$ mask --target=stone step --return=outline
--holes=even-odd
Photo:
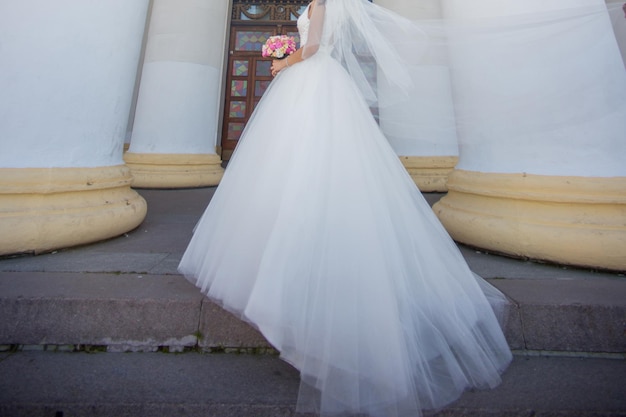
[[[85,345],[105,348],[109,351],[154,351],[164,347],[169,351],[180,351],[195,347],[218,350],[255,348],[266,349],[270,346],[257,331],[210,301],[180,275],[101,274],[67,273],[0,273],[0,316],[4,318],[0,323],[0,345],[47,345],[63,347]]]
[[[179,354],[149,353],[58,353],[39,351],[23,351],[10,353],[0,353],[0,417],[169,417],[173,416],[258,417],[293,417],[299,383],[298,372],[274,355],[237,355],[189,353]],[[623,383],[626,372],[626,361],[613,359],[516,356],[512,364],[503,376],[503,383],[492,391],[468,391],[458,400],[439,412],[426,412],[425,417],[600,417],[626,417],[626,400]]]
[[[7,349],[19,346],[43,346],[73,349],[85,345],[111,351],[180,351],[192,349],[218,351],[267,350],[271,348],[262,335],[210,301],[180,275],[49,272],[0,272],[0,344]],[[518,351],[562,352],[567,354],[600,353],[621,357],[626,355],[626,280],[606,277],[591,280],[585,279],[534,280],[526,279],[489,279],[513,301],[505,327],[505,333],[512,349]]]

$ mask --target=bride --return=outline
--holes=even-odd
[[[367,415],[378,417],[417,416],[422,409],[437,409],[457,399],[467,387],[494,388],[512,358],[492,306],[507,303],[503,295],[471,272],[457,248],[427,204],[381,132],[371,112],[373,91],[358,73],[352,54],[359,51],[354,39],[373,29],[368,18],[400,18],[364,0],[314,0],[297,22],[303,47],[286,59],[273,62],[272,71],[275,77],[247,126],[222,181],[198,225],[178,269],[213,300],[258,328],[284,359],[298,369],[302,380],[297,411],[318,413],[324,416]],[[408,81],[402,72],[402,60],[379,36],[368,44],[378,67],[401,90]]]

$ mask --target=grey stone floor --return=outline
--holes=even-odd
[[[264,355],[129,353],[57,353],[37,351],[28,351],[0,355],[0,416],[82,417],[109,416],[121,417],[164,416],[266,417],[293,416],[299,381],[297,372],[276,356]],[[543,357],[524,357],[518,356],[504,375],[502,384],[493,390],[466,392],[459,400],[437,413],[426,413],[441,416],[508,416],[513,417],[560,416],[626,416],[626,398],[623,381],[626,374],[626,362],[606,359]]]

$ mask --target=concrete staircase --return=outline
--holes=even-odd
[[[274,355],[206,355],[201,352],[273,353],[272,348],[258,332],[206,299],[175,270],[193,229],[214,189],[155,191],[139,190],[148,201],[148,219],[135,231],[109,241],[43,255],[0,259],[0,353],[0,411],[0,415],[91,415],[194,415],[237,416],[292,415],[298,375]],[[472,270],[489,280],[512,300],[505,330],[510,346],[518,355],[509,375],[529,375],[531,368],[551,366],[551,375],[557,376],[577,366],[612,370],[617,385],[622,387],[626,376],[626,279],[623,274],[573,269],[505,258],[460,247]],[[520,408],[519,404],[490,409],[496,390],[476,401],[483,394],[468,393],[469,403],[441,411],[438,415],[537,415],[539,408]],[[550,415],[610,415],[589,413],[608,412],[626,415],[626,401],[610,400],[611,384],[601,383],[592,390],[584,382],[580,388],[589,395],[597,391],[600,398],[586,407],[544,407],[546,412],[580,412],[584,414],[545,414]],[[96,391],[83,391],[90,401],[81,398],[80,377],[87,383],[107,383],[124,388],[133,401],[111,394],[110,400],[95,401]],[[78,380],[48,377],[48,397],[27,386],[55,368],[61,376],[76,368]],[[160,388],[159,378],[181,384],[199,395],[187,401],[184,395],[165,401],[166,384]],[[216,381],[223,385],[234,384],[227,399],[213,401],[194,385],[214,387]],[[179,366],[177,360],[205,370],[198,375],[183,369],[181,376],[153,373],[154,368]],[[537,396],[549,391],[541,380],[550,377],[544,373],[534,382],[516,382],[534,388],[527,393]],[[58,352],[145,352],[137,355],[92,355]],[[116,380],[127,377],[144,387],[139,393]],[[251,378],[272,392],[263,394],[245,382]],[[285,377],[273,386],[270,382],[274,371]],[[213,363],[223,363],[224,369],[213,376]],[[95,382],[88,378],[88,369],[98,370]],[[164,355],[156,352],[189,352],[184,355]],[[442,195],[427,194],[431,204]],[[150,383],[162,394],[152,397]],[[62,388],[73,395],[51,394]],[[120,375],[109,375],[107,369],[119,369]],[[582,393],[563,404],[571,406]],[[6,375],[18,381],[13,385]],[[185,385],[185,375],[192,379]]]

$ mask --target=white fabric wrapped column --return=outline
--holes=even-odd
[[[146,203],[130,186],[131,176],[122,159],[123,144],[132,98],[149,0],[109,0],[102,2],[78,0],[21,0],[0,2],[0,92],[0,238],[0,254],[45,251],[104,239],[121,234],[138,226],[146,215]]]
[[[380,127],[421,191],[445,191],[448,176],[458,161],[458,145],[454,123],[453,105],[449,69],[443,62],[416,62],[411,69],[411,76],[416,87],[409,99],[398,104],[380,109]],[[398,13],[410,19],[441,19],[441,0],[416,1],[396,0],[376,0],[375,3]],[[406,51],[405,58],[411,59],[411,51]],[[379,93],[384,97],[384,89]]]
[[[133,186],[152,188],[163,188],[205,186],[218,184],[223,174],[220,157],[215,152],[218,129],[218,118],[225,45],[226,26],[228,22],[228,2],[209,0],[154,0],[134,125],[129,150],[124,157],[134,176]]]
[[[460,160],[448,183],[449,193],[434,209],[454,239],[471,245],[517,256],[541,259],[568,264],[614,269],[626,269],[626,194],[626,165],[623,160],[626,153],[626,74],[609,17],[601,0],[474,0],[445,0],[444,15],[449,18],[465,18],[516,22],[517,17],[527,19],[539,16],[539,21],[527,20],[525,24],[485,43],[484,32],[477,34],[477,43],[467,38],[450,52],[455,70],[453,80],[457,120],[461,120],[459,134]]]

